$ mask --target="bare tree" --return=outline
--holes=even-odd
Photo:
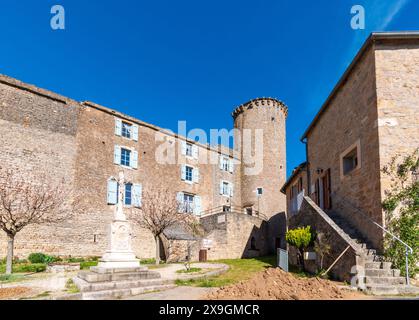
[[[0,228],[6,233],[8,240],[6,266],[6,274],[12,274],[12,268],[15,235],[28,225],[56,223],[68,219],[79,208],[79,202],[67,185],[64,180],[55,183],[44,175],[34,175],[14,169],[8,169],[0,167]]]
[[[141,227],[150,231],[154,236],[156,248],[155,258],[156,264],[160,264],[160,238],[165,230],[173,226],[178,225],[192,231],[197,222],[196,218],[192,215],[187,213],[182,213],[182,205],[177,202],[176,195],[168,189],[151,188],[143,192],[142,196],[141,207],[137,208],[133,210],[131,219]]]

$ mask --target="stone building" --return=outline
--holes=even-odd
[[[230,148],[200,143],[91,102],[79,102],[5,76],[0,76],[0,162],[2,166],[17,167],[22,170],[44,172],[56,179],[64,179],[81,193],[87,209],[69,221],[54,225],[28,226],[16,236],[15,251],[16,256],[25,256],[33,251],[59,255],[86,256],[99,256],[107,249],[107,229],[112,218],[116,200],[117,185],[115,178],[122,170],[127,181],[124,203],[127,210],[140,206],[142,193],[150,187],[164,187],[170,189],[186,213],[193,214],[204,222],[213,217],[225,216],[215,224],[203,223],[206,233],[203,239],[194,239],[169,230],[162,240],[163,252],[168,253],[168,242],[175,241],[180,246],[184,246],[187,241],[194,241],[192,256],[198,257],[199,251],[209,259],[253,256],[270,252],[280,245],[280,228],[284,225],[285,197],[277,193],[285,181],[285,123],[288,109],[282,102],[271,98],[262,98],[253,100],[236,108],[233,113],[234,125],[239,136],[247,128],[251,133],[262,129],[264,148],[260,155],[263,161],[263,166],[256,175],[248,175],[246,171],[249,164],[242,162],[243,152],[241,145]],[[155,252],[154,240],[149,232],[134,226],[133,249],[139,258],[153,257]],[[165,143],[175,149],[175,162],[161,163],[161,147]],[[4,234],[0,232],[0,256],[6,256],[6,242]],[[215,162],[205,161],[214,158]]]
[[[336,258],[348,244],[352,245],[351,249],[337,265],[334,270],[337,276],[348,279],[355,260],[362,264],[363,252],[351,241],[356,239],[369,249],[381,253],[383,249],[384,231],[376,225],[385,226],[385,216],[381,205],[390,184],[389,178],[381,172],[394,156],[412,154],[419,146],[419,32],[399,32],[397,33],[373,33],[365,43],[303,135],[302,142],[306,144],[306,166],[297,170],[300,179],[307,181],[304,187],[306,193],[313,201],[306,200],[299,213],[312,218],[291,219],[291,224],[306,223],[321,224],[325,229],[334,230],[330,240],[335,244],[341,242],[341,246],[334,246],[335,251],[332,258]],[[294,174],[283,187],[283,191],[289,199],[293,197],[296,178]],[[288,202],[288,214],[292,209],[292,203]],[[318,214],[319,210],[328,215]],[[347,264],[344,259],[353,261]]]

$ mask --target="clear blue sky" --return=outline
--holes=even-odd
[[[287,123],[287,165],[288,173],[305,158],[304,145],[298,140],[368,35],[372,31],[419,30],[419,1],[413,0],[327,0],[310,1],[274,0],[188,0],[118,1],[36,0],[15,1],[2,1],[0,5],[0,28],[1,32],[0,53],[0,72],[78,100],[90,100],[165,128],[177,130],[177,120],[186,120],[189,128],[232,128],[232,119],[230,114],[234,107],[253,98],[267,96],[279,98],[289,106],[289,117]],[[66,11],[66,30],[53,31],[50,27],[50,7],[55,4],[62,4]],[[366,31],[352,30],[350,8],[356,4],[364,5],[366,12]]]

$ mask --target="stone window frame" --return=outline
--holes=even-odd
[[[339,157],[340,165],[340,178],[341,180],[345,179],[345,177],[349,176],[354,172],[360,169],[361,167],[361,143],[359,138],[358,140],[347,148],[341,153]],[[357,159],[357,163],[356,167],[349,172],[345,174],[344,173],[344,158],[355,149],[356,147]]]

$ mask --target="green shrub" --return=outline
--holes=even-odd
[[[39,263],[45,263],[45,261],[47,257],[48,256],[42,253],[31,253],[28,258],[29,261],[34,264]]]
[[[292,246],[298,249],[299,256],[299,260],[303,270],[305,270],[304,259],[304,252],[308,247],[312,245],[315,237],[311,230],[311,226],[306,226],[308,227],[303,227],[295,229],[289,230],[286,234],[286,241]]]
[[[98,265],[98,261],[83,261],[85,262],[80,262],[80,269],[85,270],[83,269],[88,269],[93,266],[97,266]]]
[[[73,263],[79,263],[86,262],[86,259],[85,258],[77,257],[71,257],[67,259],[68,262]]]

